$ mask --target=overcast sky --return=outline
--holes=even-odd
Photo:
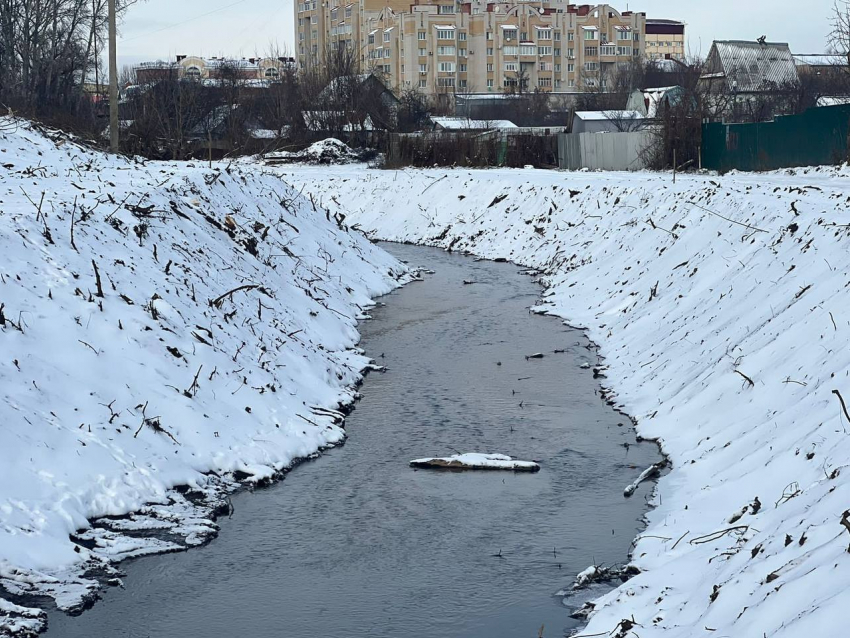
[[[218,55],[248,57],[268,51],[272,42],[291,52],[293,48],[293,0],[142,0],[125,14],[119,41],[119,65],[134,64],[140,61],[171,58],[177,54]],[[713,39],[755,39],[765,34],[769,41],[789,42],[794,53],[817,53],[825,50],[831,0],[812,0],[802,3],[798,0],[646,0],[622,2],[616,0],[610,4],[620,10],[629,9],[646,12],[649,17],[678,19],[686,22],[690,53],[706,55]]]

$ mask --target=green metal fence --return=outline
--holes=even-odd
[[[702,164],[704,168],[725,171],[736,169],[746,171],[760,171],[802,166],[835,164],[848,160],[848,132],[850,121],[850,104],[828,107],[812,108],[799,115],[777,117],[773,122],[742,124],[709,123],[702,126]]]

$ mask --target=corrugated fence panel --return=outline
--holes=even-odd
[[[756,171],[772,170],[781,168],[840,163],[848,159],[848,134],[850,119],[850,104],[830,107],[812,108],[799,115],[778,117],[772,122],[741,124],[709,123],[702,126],[702,164],[704,168],[725,171],[731,170]]]
[[[642,151],[652,142],[653,134],[649,131],[637,131],[633,132],[567,134],[559,136],[559,150],[560,168],[570,170],[578,170],[586,168],[592,170],[614,170],[618,171],[639,170],[646,167],[642,157]]]

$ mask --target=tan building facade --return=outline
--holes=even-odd
[[[137,83],[145,84],[169,77],[175,72],[180,79],[215,80],[219,79],[225,71],[229,74],[235,73],[240,79],[247,81],[272,82],[278,80],[285,67],[292,67],[296,62],[291,58],[205,58],[196,56],[178,55],[173,63],[162,61],[143,63],[134,67]]]
[[[319,63],[326,46],[335,44],[356,48],[363,68],[381,72],[388,86],[397,89],[418,88],[425,94],[535,91],[573,91],[604,88],[616,69],[646,54],[646,16],[643,12],[618,11],[609,5],[576,5],[556,0],[521,1],[448,0],[365,0],[346,4],[344,0],[313,0],[296,4],[296,57],[301,66]]]
[[[681,61],[685,61],[686,56],[685,45],[685,24],[674,20],[654,19],[646,21],[646,57],[650,60],[672,59]]]

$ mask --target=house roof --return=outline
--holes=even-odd
[[[641,120],[645,118],[641,113],[635,110],[611,110],[607,111],[576,111],[574,116],[581,120],[589,121],[627,120]]]
[[[666,97],[670,104],[674,105],[680,102],[684,89],[679,86],[668,86],[666,87],[648,88],[641,90],[636,90],[635,94],[637,98],[643,101],[647,112],[645,117],[652,118],[657,117],[659,106]],[[630,99],[630,105],[634,106]]]
[[[720,68],[708,69],[712,72],[720,72],[724,74],[729,89],[739,92],[758,92],[797,84],[799,79],[795,62],[787,43],[760,43],[752,41],[715,41],[712,48],[716,53]],[[710,52],[709,59],[713,57]]]
[[[515,124],[511,121],[502,119],[488,120],[478,120],[461,117],[431,117],[431,123],[444,129],[459,130],[501,129],[517,128]]]
[[[829,54],[794,54],[794,60],[798,66],[805,66],[828,67],[838,66],[846,64],[846,60],[837,55]]]

